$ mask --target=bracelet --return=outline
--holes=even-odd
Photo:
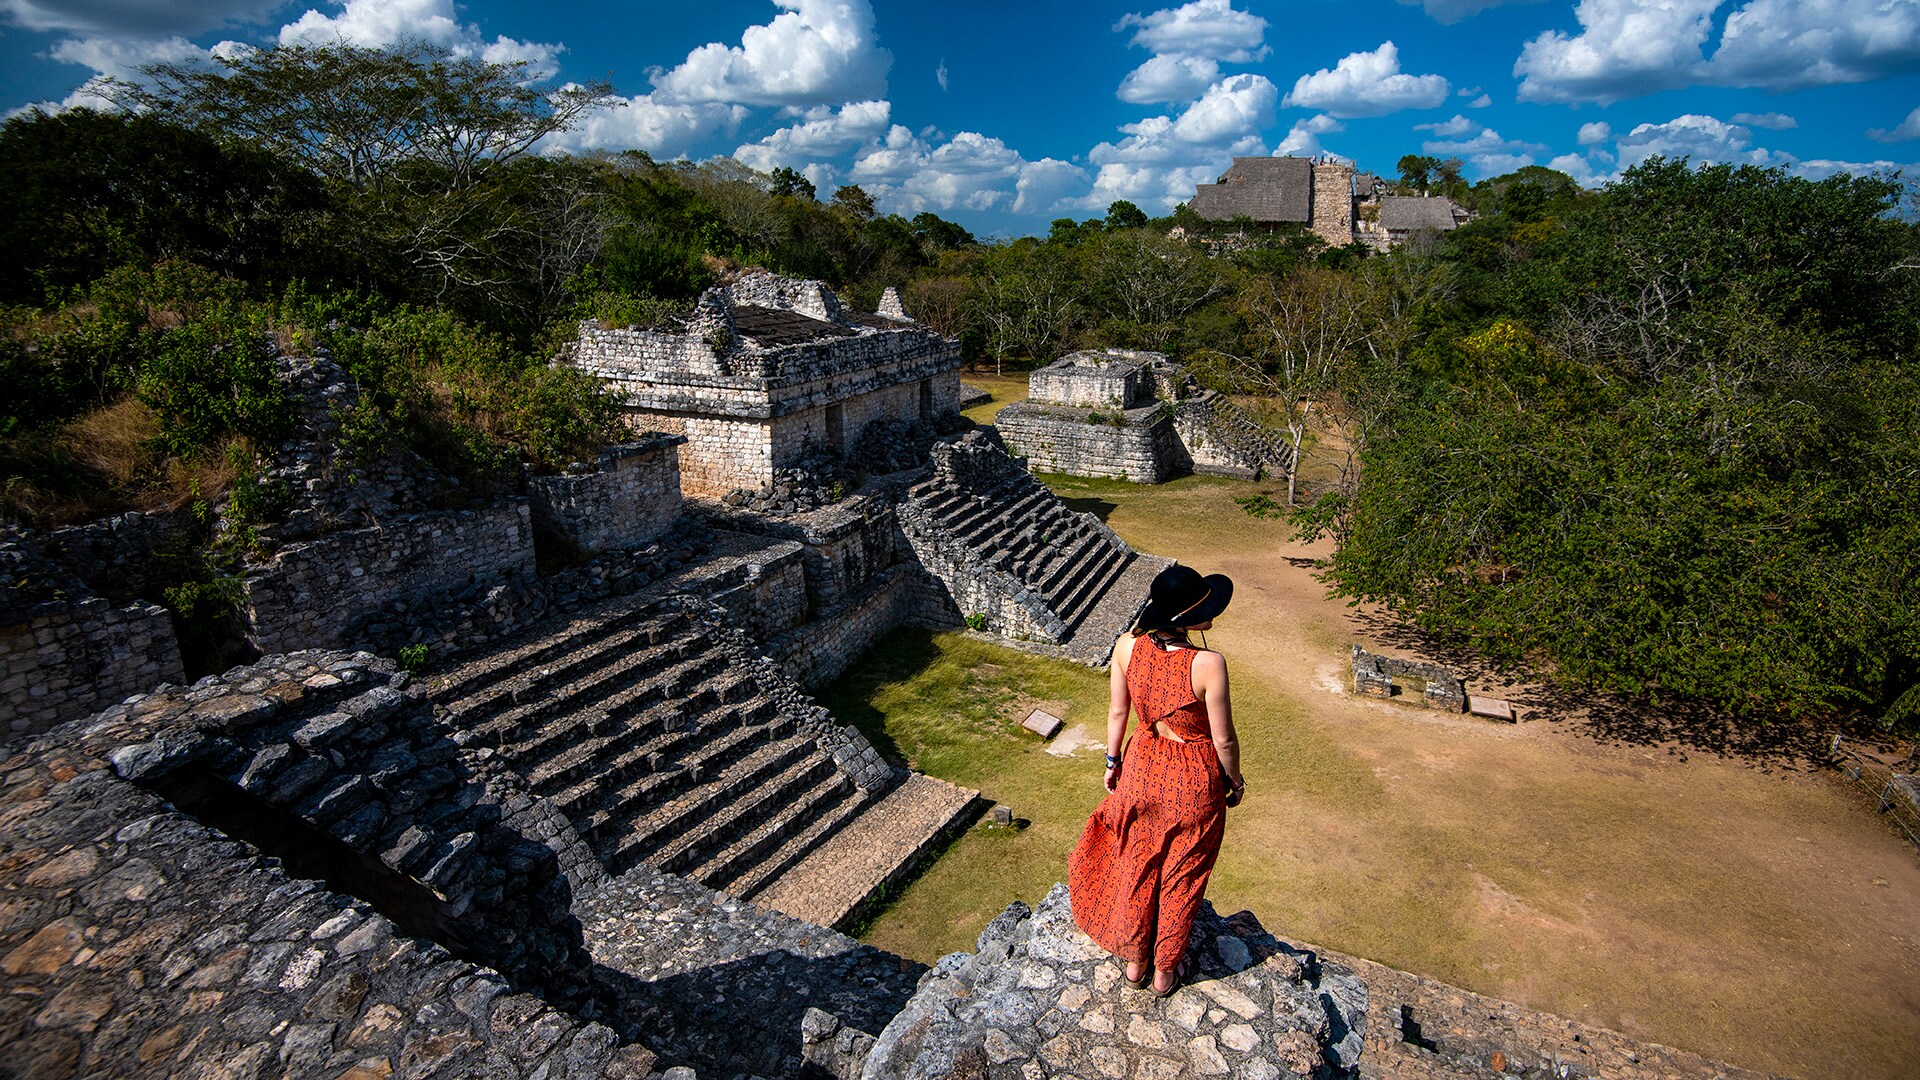
[[[1120,758],[1110,754],[1106,754],[1106,768],[1112,770],[1116,770],[1120,767],[1122,763]]]

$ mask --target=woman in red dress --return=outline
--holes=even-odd
[[[1109,793],[1092,815],[1070,859],[1069,886],[1074,921],[1099,944],[1125,961],[1128,985],[1145,989],[1149,975],[1155,994],[1170,995],[1183,980],[1189,932],[1222,840],[1226,807],[1238,804],[1243,786],[1223,656],[1188,642],[1187,632],[1207,629],[1231,599],[1232,581],[1223,575],[1202,576],[1190,568],[1174,565],[1157,576],[1137,626],[1117,641],[1112,656],[1105,787]],[[1133,740],[1125,739],[1130,709],[1140,718]]]

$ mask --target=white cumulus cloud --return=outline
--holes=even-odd
[[[1581,145],[1592,145],[1606,142],[1612,135],[1612,129],[1606,121],[1596,121],[1582,124],[1578,131],[1577,142]]]
[[[1890,143],[1920,138],[1920,107],[1916,107],[1900,124],[1890,130],[1877,128],[1869,129],[1865,135],[1877,142]]]
[[[1258,135],[1259,131],[1272,123],[1274,106],[1278,96],[1277,88],[1265,77],[1253,74],[1239,74],[1227,78],[1212,86],[1175,121],[1171,130],[1176,140],[1195,145],[1219,145]]]
[[[1072,163],[1051,158],[1026,163],[1021,169],[1015,188],[1016,197],[1012,208],[1015,213],[1043,214],[1052,212],[1089,187],[1089,181],[1084,169]]]
[[[1210,57],[1179,54],[1153,56],[1128,74],[1116,93],[1120,100],[1135,104],[1174,103],[1191,101],[1200,96],[1218,78],[1219,63]]]
[[[1787,169],[1795,175],[1817,181],[1842,173],[1860,176],[1888,174],[1897,170],[1908,176],[1920,171],[1920,162],[1898,163],[1886,160],[1878,160],[1871,162],[1857,162],[1827,159],[1811,159],[1792,163]]]
[[[1319,156],[1327,153],[1318,136],[1345,131],[1345,124],[1322,113],[1303,120],[1296,121],[1274,151],[1274,156]]]
[[[1283,105],[1319,110],[1336,117],[1349,118],[1377,116],[1405,109],[1437,107],[1447,99],[1450,83],[1439,74],[1413,75],[1401,73],[1396,45],[1389,40],[1371,52],[1356,52],[1345,57],[1332,68],[1299,77]]]
[[[1233,10],[1230,0],[1194,0],[1177,8],[1159,10],[1146,15],[1127,14],[1115,26],[1115,30],[1138,27],[1130,42],[1158,54],[1182,54],[1240,63],[1249,63],[1264,59],[1270,51],[1263,43],[1266,20],[1251,13]]]
[[[81,35],[147,39],[195,33],[231,24],[260,22],[285,5],[287,0],[52,0],[0,0],[0,19],[31,31],[69,32]]]
[[[1728,15],[1719,46],[1703,75],[1703,80],[1721,85],[1762,87],[1775,90],[1864,81],[1920,67],[1920,4],[1912,0],[1752,0]]]
[[[1611,174],[1603,174],[1597,171],[1589,159],[1578,154],[1568,154],[1553,158],[1548,164],[1548,167],[1567,174],[1583,187],[1595,187],[1614,178]]]
[[[768,23],[746,28],[737,47],[712,42],[691,51],[683,62],[671,69],[653,71],[654,94],[662,100],[687,103],[722,102],[755,105],[805,106],[884,97],[892,56],[876,42],[873,11],[867,0],[773,0],[783,11]]]
[[[1732,115],[1732,122],[1739,124],[1773,130],[1785,130],[1797,128],[1799,123],[1793,116],[1777,112],[1759,113],[1740,112]]]
[[[1771,167],[1793,164],[1792,155],[1752,147],[1751,130],[1741,125],[1729,124],[1709,115],[1687,114],[1660,124],[1641,124],[1617,139],[1621,169],[1629,168],[1657,155],[1670,158],[1689,157],[1695,164],[1712,163],[1752,164]]]
[[[502,36],[486,41],[476,24],[460,23],[452,0],[346,0],[332,16],[311,8],[278,31],[279,44],[321,46],[341,43],[377,48],[408,41],[419,41],[448,48],[457,56],[472,56],[496,63],[525,62],[533,78],[546,78],[555,73],[562,45],[524,42]]]
[[[1562,102],[1589,101],[1608,102],[1688,84],[1702,58],[1701,49],[1711,29],[1711,14],[1724,0],[1581,0],[1574,12],[1582,31],[1575,35],[1549,30],[1525,43],[1513,71],[1522,80],[1517,97],[1523,101]]]
[[[657,101],[653,95],[636,95],[589,114],[577,128],[546,139],[541,145],[550,152],[574,152],[597,149],[615,151],[638,148],[659,159],[679,158],[710,137],[735,132],[750,113],[744,106],[715,103],[688,104]]]
[[[797,167],[818,163],[821,159],[833,157],[883,136],[890,128],[891,104],[883,99],[846,103],[837,110],[823,106],[807,111],[802,122],[779,129],[756,142],[739,146],[734,153],[735,159],[762,171],[770,171],[781,166]]]
[[[1453,138],[1469,134],[1482,126],[1466,118],[1462,115],[1457,114],[1447,121],[1415,125],[1413,130],[1430,132],[1436,136],[1444,138]]]

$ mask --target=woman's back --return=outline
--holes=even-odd
[[[1205,703],[1197,698],[1193,689],[1193,663],[1201,651],[1183,643],[1173,643],[1167,648],[1147,634],[1132,641],[1131,655],[1127,658],[1126,677],[1128,691],[1142,730],[1160,731],[1155,726],[1164,722],[1166,731],[1179,741],[1204,741],[1212,737]]]

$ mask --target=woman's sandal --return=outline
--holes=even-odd
[[[1150,962],[1143,966],[1141,975],[1139,979],[1125,978],[1123,967],[1123,981],[1126,986],[1135,990],[1144,990],[1149,988],[1154,970]]]
[[[1165,999],[1177,991],[1184,983],[1190,967],[1190,955],[1184,955],[1174,971],[1172,981],[1165,990],[1153,989],[1154,996]]]

